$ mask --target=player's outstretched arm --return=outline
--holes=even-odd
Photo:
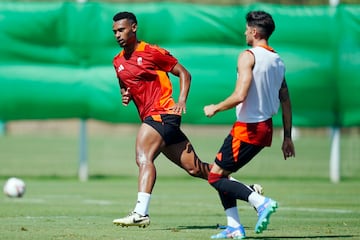
[[[216,104],[211,104],[204,107],[204,112],[205,116],[210,117],[214,116],[218,112],[227,110],[235,107],[246,99],[252,80],[252,70],[255,63],[254,57],[249,51],[245,51],[240,53],[238,59],[237,68],[238,72],[238,76],[236,81],[236,85],[231,95],[222,101]]]

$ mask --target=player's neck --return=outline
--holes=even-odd
[[[257,47],[257,46],[261,47],[265,47],[265,48],[269,47],[268,42],[268,41],[264,39],[259,39],[261,40],[258,40],[253,43],[253,47]]]
[[[253,44],[253,47],[261,47],[270,51],[275,52],[275,50],[271,47],[268,45],[268,41],[264,40],[262,41],[258,41],[257,43]]]
[[[124,52],[125,52],[124,56],[127,58],[129,58],[136,49],[138,45],[141,42],[137,40],[134,43],[124,48]]]

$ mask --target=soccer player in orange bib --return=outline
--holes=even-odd
[[[249,190],[247,186],[239,182],[229,181],[228,176],[245,165],[265,147],[271,145],[273,129],[272,116],[276,114],[281,104],[284,133],[282,148],[284,158],[295,156],[295,151],[291,136],[292,126],[292,119],[291,104],[285,77],[285,66],[278,54],[268,44],[268,39],[276,27],[271,15],[263,11],[252,11],[247,14],[245,35],[247,43],[251,48],[239,54],[237,65],[237,79],[234,91],[224,100],[218,103],[205,106],[203,111],[208,118],[221,111],[235,108],[237,119],[216,156],[214,164],[208,176],[208,181],[218,192],[228,220],[227,228],[218,234],[211,236],[212,239],[232,238],[239,239],[245,238],[245,231],[240,221],[237,208],[237,199],[248,202],[257,210],[258,218],[255,228],[255,233],[260,233],[267,228],[270,216],[278,206],[276,201]]]

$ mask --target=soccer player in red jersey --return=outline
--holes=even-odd
[[[205,106],[203,111],[208,118],[221,111],[236,108],[237,119],[216,156],[214,164],[208,176],[208,181],[218,192],[223,206],[228,217],[228,227],[223,231],[210,237],[213,239],[230,238],[240,239],[245,238],[245,231],[240,222],[237,207],[237,199],[248,202],[258,211],[258,218],[255,228],[255,233],[260,233],[267,228],[270,216],[277,207],[277,202],[271,199],[251,191],[243,184],[239,182],[229,181],[228,176],[245,165],[265,147],[271,145],[273,129],[272,122],[272,116],[276,114],[281,104],[284,133],[282,148],[284,158],[295,156],[295,149],[291,138],[292,122],[291,104],[285,77],[285,66],[278,54],[268,44],[268,40],[275,28],[275,24],[271,15],[263,11],[252,11],[246,15],[246,29],[245,34],[247,43],[251,48],[239,54],[237,65],[238,75],[235,88],[232,94],[219,103]]]
[[[123,105],[127,106],[131,100],[136,106],[142,123],[138,132],[136,140],[136,162],[139,168],[138,187],[138,196],[136,205],[133,211],[126,217],[113,220],[114,224],[125,226],[138,226],[145,227],[150,224],[148,209],[151,195],[156,179],[156,169],[154,163],[155,158],[161,153],[177,165],[184,169],[192,176],[206,179],[210,168],[209,164],[200,161],[188,139],[180,128],[181,120],[181,114],[186,112],[186,102],[190,88],[191,76],[181,63],[166,50],[137,39],[137,20],[135,14],[128,12],[120,12],[113,17],[113,31],[118,43],[123,49],[113,60],[114,67],[120,84]],[[172,86],[168,72],[178,77],[180,81],[180,90],[177,102],[172,96]]]

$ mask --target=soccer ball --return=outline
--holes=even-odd
[[[22,197],[24,195],[26,187],[24,181],[20,179],[15,177],[10,177],[5,183],[3,189],[4,194],[9,197],[16,198]]]

